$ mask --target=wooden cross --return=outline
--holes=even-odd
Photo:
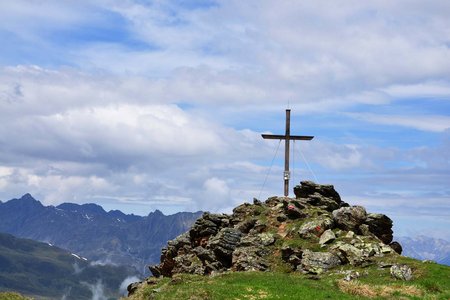
[[[286,128],[285,135],[278,135],[262,134],[263,139],[274,139],[285,140],[285,159],[284,182],[284,195],[286,198],[289,194],[289,181],[290,177],[289,164],[289,158],[290,140],[312,140],[315,136],[300,136],[290,135],[290,109],[286,109]]]

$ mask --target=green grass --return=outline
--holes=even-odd
[[[436,264],[429,264],[405,257],[396,258],[396,262],[406,263],[414,269],[414,280],[406,282],[396,280],[390,277],[389,268],[381,269],[375,265],[365,268],[360,268],[356,270],[364,275],[357,280],[346,282],[342,280],[345,275],[339,272],[356,268],[349,266],[335,269],[321,275],[320,279],[316,280],[297,272],[278,271],[274,272],[245,272],[225,273],[217,276],[177,275],[172,279],[168,278],[158,279],[154,285],[148,285],[138,291],[130,300],[157,299],[249,299],[367,299],[375,299],[450,299],[450,267]],[[386,262],[386,258],[381,259]]]
[[[28,300],[32,298],[27,298],[17,293],[13,292],[0,292],[0,300]]]
[[[328,280],[326,282],[306,279],[301,274],[293,274],[265,272],[240,272],[236,273],[229,273],[213,277],[207,277],[192,275],[183,275],[177,278],[174,282],[166,280],[161,281],[157,286],[150,286],[140,295],[136,299],[247,299],[353,299],[352,297],[341,292],[333,288],[333,282]],[[160,288],[160,292],[154,294],[153,290]],[[324,283],[329,287],[323,288]]]

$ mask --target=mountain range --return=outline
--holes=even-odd
[[[152,212],[147,216],[139,216],[131,214],[125,214],[117,210],[106,212],[101,206],[94,204],[82,204],[64,203],[57,206],[45,206],[29,194],[26,194],[20,198],[0,203],[0,231],[19,237],[48,243],[76,253],[86,258],[93,263],[102,265],[109,264],[132,266],[142,274],[145,274],[147,265],[159,261],[161,249],[167,241],[187,230],[201,214],[201,212],[182,212],[167,216],[158,210]]]
[[[398,237],[398,241],[402,244],[404,250],[403,253],[406,257],[407,256],[422,260],[431,260],[436,262],[442,264],[450,266],[450,242],[442,239],[438,239],[422,235],[414,237]]]
[[[92,299],[96,296],[105,299],[116,299],[124,293],[119,288],[127,278],[137,278],[133,268],[124,266],[103,266],[91,264],[86,258],[51,245],[27,239],[21,239],[5,233],[0,233],[0,291],[9,291],[13,290],[36,299],[58,299],[75,300]]]

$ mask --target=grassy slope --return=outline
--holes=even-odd
[[[311,279],[297,272],[244,272],[228,273],[216,276],[177,275],[173,278],[158,279],[155,284],[149,285],[141,288],[129,300],[158,299],[363,299],[367,297],[379,299],[450,299],[450,267],[432,263],[425,263],[405,257],[391,258],[399,263],[406,263],[414,269],[414,280],[407,282],[395,280],[390,277],[389,268],[383,269],[373,266],[362,269],[355,269],[362,274],[367,273],[356,280],[350,282],[342,281],[344,275],[337,272],[350,269],[349,266],[320,275],[320,279]]]
[[[13,292],[0,292],[0,300],[28,300],[31,298],[27,298],[17,293]]]
[[[67,294],[67,299],[91,299],[92,295],[90,288],[86,283],[95,284],[101,279],[107,294],[111,295],[118,296],[118,288],[123,279],[129,274],[127,269],[123,267],[105,266],[90,266],[88,262],[76,258],[67,251],[41,243],[30,240],[17,238],[11,235],[0,233],[0,291],[17,291],[27,295],[34,295],[42,297],[61,298],[63,294]],[[76,273],[74,267],[76,265],[80,268],[80,272]]]

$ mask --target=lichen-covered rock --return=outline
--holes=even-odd
[[[249,233],[260,233],[266,230],[267,226],[266,222],[265,222],[262,220],[257,220],[255,224]]]
[[[337,227],[344,230],[357,232],[359,231],[359,227],[366,219],[367,214],[365,209],[361,206],[353,206],[351,207],[343,207],[332,212],[333,219]]]
[[[281,197],[276,196],[268,198],[265,202],[264,202],[267,207],[274,207],[280,204],[281,202],[281,204],[285,201],[285,197]]]
[[[348,271],[344,271],[345,277],[342,279],[346,281],[351,281],[357,279],[361,276],[360,273],[354,270],[346,270]]]
[[[352,265],[361,265],[365,258],[364,253],[362,250],[350,244],[349,244],[342,242],[337,242],[336,244],[331,247],[331,250],[340,258],[342,262],[348,263]]]
[[[275,241],[276,239],[274,234],[270,233],[262,233],[258,235],[261,241],[261,245],[263,246],[267,246],[272,245]]]
[[[233,209],[233,213],[231,217],[231,222],[233,225],[248,219],[249,215],[251,217],[256,215],[257,213],[257,205],[252,205],[248,203],[245,203],[240,205]]]
[[[189,232],[190,239],[193,240],[196,245],[200,244],[202,240],[204,240],[217,233],[220,228],[227,225],[228,219],[225,215],[212,214],[205,212],[194,224]]]
[[[252,218],[245,220],[237,224],[235,227],[243,233],[248,233],[255,225],[257,221],[257,219],[255,218]]]
[[[205,273],[205,269],[202,262],[201,261],[196,255],[192,254],[182,254],[184,255],[179,255],[173,259],[175,263],[172,273],[187,273],[191,274],[204,275]]]
[[[256,247],[252,246],[250,247],[244,247],[238,248],[233,252],[232,263],[232,269],[236,271],[265,271],[269,269],[269,264],[265,257],[269,254],[269,251],[261,247]]]
[[[201,246],[197,247],[192,250],[199,259],[203,262],[214,262],[216,259],[214,254],[212,250],[210,249],[205,248]]]
[[[325,270],[335,267],[341,264],[341,261],[338,256],[332,253],[324,252],[315,252],[308,250],[304,250],[302,256],[301,265],[299,266],[301,269],[303,271],[311,273],[321,273]]]
[[[392,224],[393,226],[392,220],[388,217],[386,215],[382,214],[369,213],[364,223],[368,225],[371,232],[380,239],[383,243],[388,244],[392,241],[393,237]]]
[[[333,221],[331,218],[324,216],[325,217],[321,217],[314,219],[303,224],[298,231],[299,236],[303,238],[310,238],[316,236],[318,237],[322,235],[323,232],[328,229],[331,229],[333,225]]]
[[[390,269],[390,272],[391,276],[397,279],[407,281],[411,280],[413,275],[412,270],[409,266],[405,265],[398,264],[394,264]]]
[[[331,185],[320,185],[310,182],[303,182],[295,188],[297,198],[281,197],[272,197],[264,202],[254,199],[253,204],[245,203],[235,208],[232,215],[204,213],[195,223],[190,231],[169,242],[162,250],[160,264],[149,267],[154,277],[171,276],[178,273],[207,274],[229,271],[248,271],[253,270],[262,271],[278,268],[280,263],[285,262],[291,269],[317,275],[341,264],[364,265],[375,263],[373,257],[394,256],[396,252],[401,253],[401,247],[397,242],[390,243],[392,239],[392,221],[386,216],[379,214],[367,214],[364,208],[357,206],[349,207],[339,196]],[[324,252],[313,252],[321,246]],[[408,271],[404,274],[402,278],[408,278]],[[392,272],[396,274],[396,267]]]
[[[328,230],[324,231],[320,237],[319,242],[319,244],[323,246],[324,245],[333,241],[337,238],[336,237],[334,233],[331,229],[326,229]]]

